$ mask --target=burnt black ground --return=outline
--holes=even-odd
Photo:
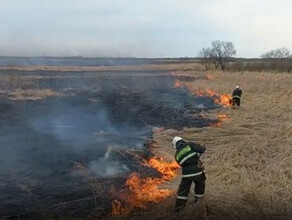
[[[128,173],[136,169],[138,161],[126,159],[120,155],[111,152],[108,159],[103,156],[110,146],[142,150],[146,147],[147,143],[151,138],[153,127],[161,127],[179,129],[186,127],[201,127],[209,125],[215,121],[200,117],[198,113],[219,107],[209,97],[192,97],[185,88],[174,88],[174,82],[176,78],[165,73],[139,73],[135,74],[101,73],[68,73],[52,72],[35,81],[32,87],[36,89],[49,88],[64,93],[62,97],[52,97],[40,100],[10,100],[3,94],[0,100],[0,147],[1,151],[0,162],[0,216],[18,216],[30,218],[36,218],[40,212],[50,212],[56,215],[68,214],[77,207],[82,205],[82,209],[73,214],[80,217],[87,214],[95,207],[90,186],[88,179],[74,171],[74,162],[80,162],[90,170],[95,178],[106,182],[105,192],[98,197],[98,203],[107,206],[105,201],[110,202],[110,196],[108,192],[112,183],[121,186]],[[55,208],[48,209],[56,204],[63,202],[78,200],[87,198],[85,206],[84,201],[73,203],[66,207],[62,207],[62,211]],[[38,76],[37,72],[19,72],[18,74]],[[54,76],[62,76],[55,79]]]

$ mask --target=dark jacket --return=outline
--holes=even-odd
[[[239,88],[238,88],[234,90],[232,96],[232,97],[236,97],[240,98],[242,94],[242,90]]]
[[[177,152],[176,150],[175,158],[177,162],[182,168],[182,174],[184,175],[193,174],[197,173],[202,172],[202,168],[198,166],[199,159],[201,155],[205,152],[205,147],[204,147],[199,144],[191,142],[185,142],[181,141],[183,142],[178,143]]]

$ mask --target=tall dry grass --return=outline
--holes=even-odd
[[[23,76],[20,74],[16,74],[12,73],[10,74],[0,74],[0,95],[3,97],[13,100],[36,100],[45,98],[50,97],[62,96],[63,94],[62,93],[49,88],[42,88],[40,85],[40,81],[39,81],[41,77],[37,76]]]
[[[249,72],[245,73],[225,73],[217,72],[212,74],[214,79],[210,81],[201,80],[194,82],[194,86],[200,88],[208,88],[220,93],[231,92],[235,85],[240,85],[243,90],[242,105],[240,109],[227,108],[218,110],[212,114],[226,114],[229,118],[221,127],[195,128],[185,129],[181,131],[167,130],[163,132],[155,133],[154,138],[155,142],[153,151],[157,154],[164,155],[169,158],[173,158],[174,152],[171,143],[173,136],[179,135],[189,140],[195,141],[206,146],[207,150],[203,158],[207,174],[206,191],[206,197],[200,204],[194,205],[192,192],[188,204],[188,208],[177,216],[170,212],[175,202],[175,197],[167,199],[165,203],[153,208],[150,212],[133,216],[132,219],[175,219],[179,218],[190,219],[292,219],[292,213],[292,114],[291,95],[292,75],[286,74],[276,74]],[[170,184],[173,189],[177,189],[180,179],[179,177]]]

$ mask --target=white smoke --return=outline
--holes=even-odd
[[[93,175],[97,176],[98,177],[115,177],[120,176],[124,174],[129,172],[130,170],[126,165],[119,161],[114,161],[110,159],[110,154],[113,148],[114,147],[110,146],[103,157],[95,161],[91,161],[89,165],[89,169]]]
[[[196,104],[193,106],[197,109],[207,109],[207,107],[203,104]]]

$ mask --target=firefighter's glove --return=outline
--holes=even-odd
[[[197,164],[197,167],[203,170],[204,170],[204,166],[202,161],[200,159]]]

